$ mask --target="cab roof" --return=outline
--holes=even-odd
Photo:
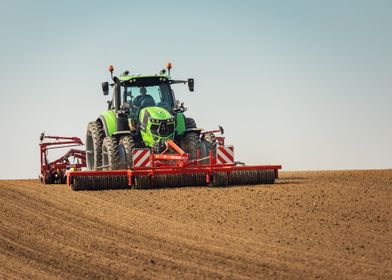
[[[123,82],[128,82],[126,81],[132,82],[136,82],[140,80],[151,80],[164,81],[168,81],[172,78],[170,76],[157,74],[155,75],[123,75],[119,77],[119,80]]]

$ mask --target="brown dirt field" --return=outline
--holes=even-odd
[[[189,188],[146,190],[116,190],[85,192],[73,192],[66,186],[42,186],[36,180],[0,181],[0,278],[33,278],[37,279],[60,278],[74,279],[99,278],[128,279],[132,278],[229,279],[392,279],[392,170],[367,171],[282,172],[281,179],[274,185],[266,185],[218,188]]]

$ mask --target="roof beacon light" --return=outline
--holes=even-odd
[[[113,73],[114,69],[113,65],[109,65],[108,67],[108,71],[110,72],[112,80],[113,80]]]
[[[170,77],[170,71],[172,68],[172,64],[169,62],[167,65],[168,74]]]

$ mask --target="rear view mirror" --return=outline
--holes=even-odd
[[[188,87],[190,92],[193,92],[194,90],[194,79],[188,79]]]
[[[103,93],[105,96],[109,94],[109,83],[107,82],[103,82],[102,85],[102,89]]]

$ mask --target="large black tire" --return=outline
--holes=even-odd
[[[190,154],[190,159],[196,159],[197,157],[197,151],[201,149],[200,148],[201,143],[199,138],[199,134],[194,132],[190,132],[186,133],[181,142],[181,147],[185,152]]]
[[[201,142],[201,148],[200,157],[203,158],[209,157],[211,150],[214,158],[215,156],[216,158],[217,142],[215,135],[212,133],[207,133],[203,135]],[[209,164],[210,162],[209,158],[201,161],[201,164]]]
[[[119,168],[122,169],[126,169],[131,168],[133,164],[132,159],[132,154],[134,147],[135,149],[135,144],[133,139],[131,135],[127,135],[121,137],[118,144],[118,150],[119,154],[120,164]]]
[[[87,170],[95,170],[102,165],[102,145],[105,134],[102,125],[99,121],[93,121],[88,124],[86,136],[86,154]]]
[[[186,129],[197,128],[195,120],[192,118],[185,118],[185,121]]]
[[[109,136],[104,138],[102,146],[102,164],[103,170],[115,170],[120,169],[120,159],[119,155],[118,142],[116,138],[114,137]]]
[[[195,132],[189,132],[184,135],[184,136],[181,142],[181,148],[186,152],[190,154],[190,159],[196,159],[197,157],[197,150],[200,150],[200,143],[199,134]],[[186,129],[188,129],[197,128],[195,120],[192,118],[185,118],[185,123]]]

